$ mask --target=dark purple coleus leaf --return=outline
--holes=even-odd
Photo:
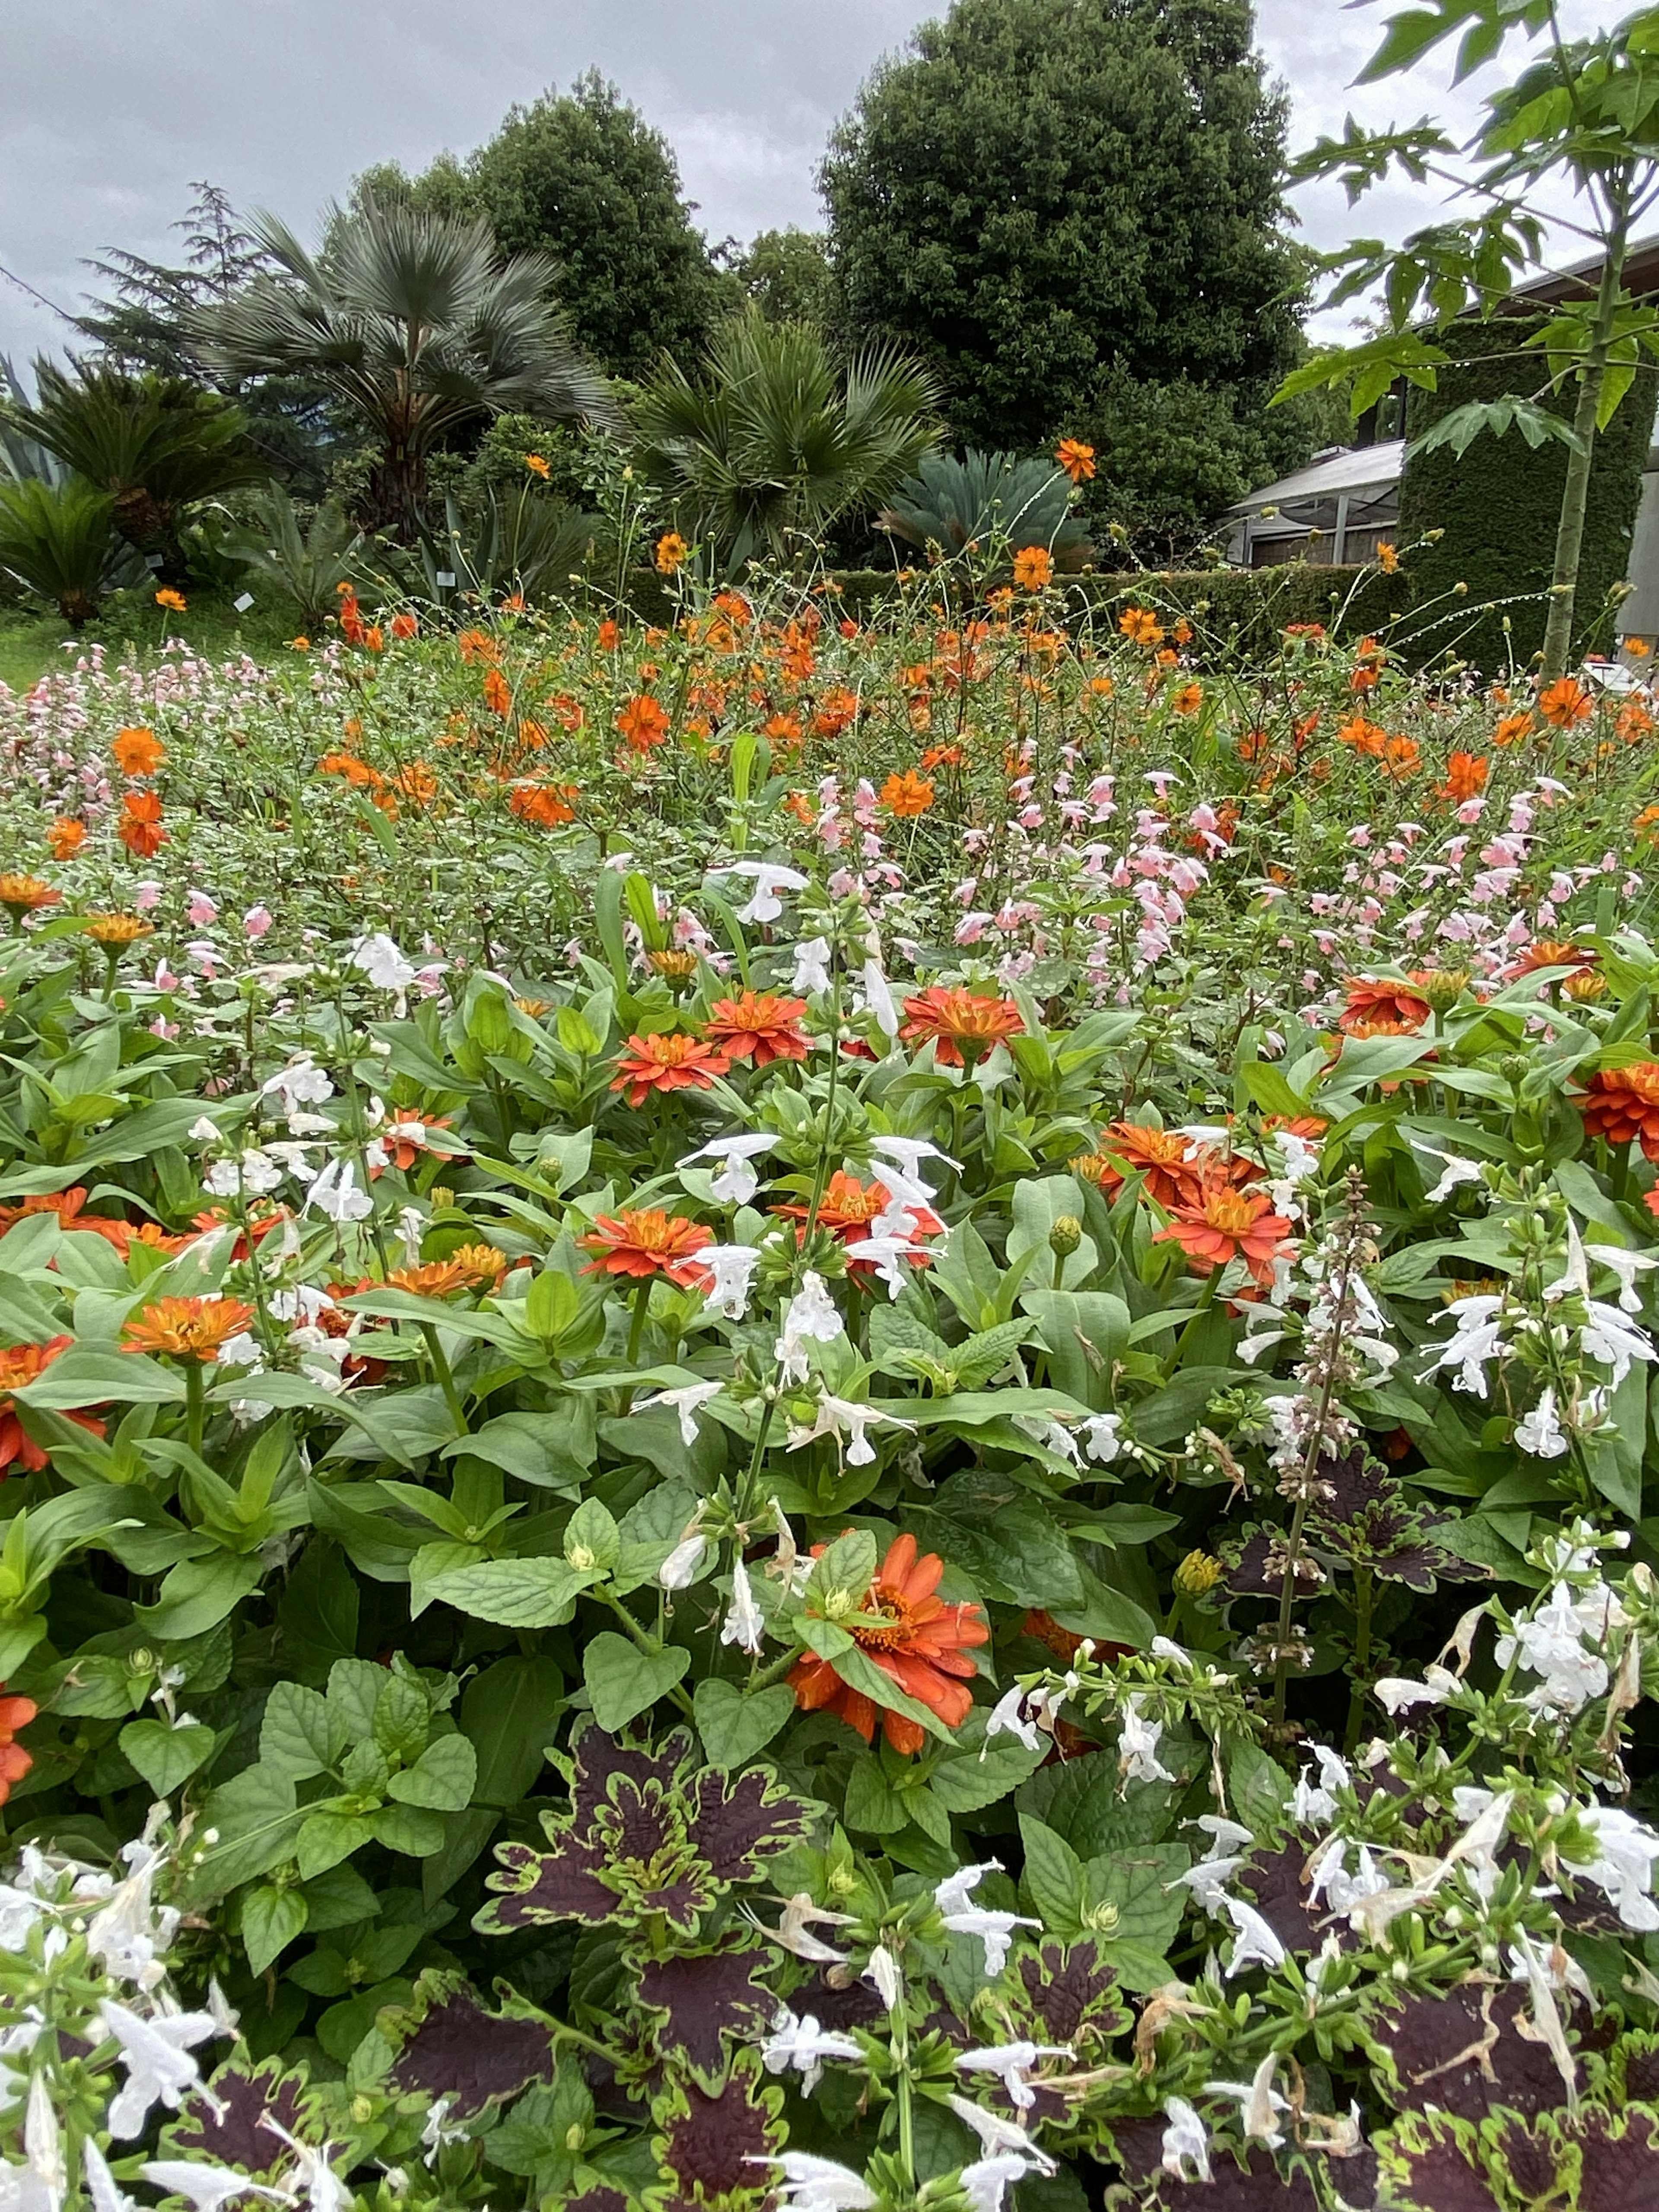
[[[473,1925],[482,1932],[501,1934],[570,1917],[600,1923],[617,1911],[616,1891],[599,1878],[599,1869],[607,1864],[603,1843],[577,1839],[567,1832],[549,1852],[512,1841],[497,1844],[495,1855],[503,1870],[487,1876],[486,1887],[498,1894],[476,1916]]]
[[[1214,2160],[1212,2181],[1208,2185],[1164,2180],[1160,2201],[1173,2212],[1318,2212],[1318,2200],[1304,2165],[1299,2160],[1283,2172],[1266,2152],[1253,2148],[1243,2166],[1224,2153]]]
[[[563,2212],[628,2212],[628,2199],[622,2191],[605,2185],[598,2185],[580,2194],[564,2200]]]
[[[470,1988],[463,1988],[428,2006],[424,2017],[404,2045],[390,2074],[391,2083],[400,2094],[416,2091],[449,2100],[449,2119],[466,2119],[515,2094],[533,2081],[553,2079],[553,2045],[550,2031],[534,2021],[489,2013]]]
[[[1379,1578],[1398,1582],[1423,1593],[1433,1592],[1437,1582],[1479,1579],[1486,1571],[1446,1553],[1435,1537],[1436,1528],[1449,1525],[1449,1516],[1431,1514],[1413,1501],[1388,1469],[1361,1449],[1322,1465],[1308,1526],[1310,1541],[1353,1564],[1367,1565]]]
[[[1611,2055],[1615,2079],[1622,2091],[1622,2101],[1659,2105],[1659,2036],[1632,2031],[1620,2038]]]
[[[1448,2132],[1425,2137],[1419,2144],[1396,2144],[1385,2161],[1389,2173],[1389,2194],[1395,2204],[1411,2208],[1413,2212],[1504,2212],[1490,2184],[1457,2138]]]
[[[811,1819],[805,1805],[783,1790],[768,1773],[755,1769],[733,1776],[710,1769],[698,1775],[693,1790],[690,1832],[698,1854],[723,1886],[754,1879],[765,1859],[809,1833]]]
[[[1036,2042],[1073,2046],[1079,2065],[1091,2063],[1100,2045],[1129,2025],[1130,2015],[1112,1970],[1091,1937],[1066,1946],[1051,1939],[1022,1954],[1018,1960],[1017,1975],[1021,1994],[1015,2002],[1024,2033]]]
[[[754,2060],[734,2067],[730,2079],[716,2094],[707,2094],[694,2082],[680,2083],[657,2105],[659,2132],[654,2142],[662,2174],[673,2191],[665,2204],[708,2207],[732,2198],[756,2200],[771,2192],[776,2172],[767,2163],[787,2134],[779,2119],[783,2097],[780,2088],[760,2087]]]
[[[756,2040],[776,2008],[777,1999],[751,1978],[767,1961],[768,1954],[759,1948],[742,1948],[731,1944],[703,1955],[673,1954],[645,1961],[639,1970],[637,1993],[641,2008],[662,2015],[655,2024],[655,2039],[661,2052],[678,2052],[694,2070],[713,2084],[725,2069],[724,2038],[729,2035]]]
[[[877,1991],[861,1978],[845,1988],[831,1987],[821,1970],[811,1979],[799,1984],[790,1995],[787,2002],[799,2016],[813,2015],[825,2030],[844,2032],[858,2027],[870,2026],[886,2016],[887,2008]]]
[[[1252,1900],[1287,1949],[1304,1953],[1319,1949],[1325,1937],[1324,1915],[1309,1906],[1305,1874],[1310,1855],[1304,1845],[1295,1842],[1273,1852],[1257,1854],[1237,1873],[1237,1887]],[[1333,1924],[1340,1940],[1346,1935],[1346,1927],[1340,1921]]]
[[[260,2179],[289,2154],[279,2136],[260,2124],[267,2115],[293,2133],[300,2127],[304,2076],[282,2073],[279,2061],[271,2059],[250,2070],[228,2063],[213,2075],[207,2087],[222,2108],[217,2113],[199,2091],[186,2099],[179,2115],[163,2131],[163,2154],[216,2164]]]
[[[652,1781],[672,1787],[678,1770],[690,1759],[692,1747],[690,1732],[683,1729],[672,1732],[657,1750],[607,1735],[589,1717],[585,1726],[579,1721],[571,1741],[568,1765],[572,1791],[572,1826],[585,1833],[596,1808],[607,1798],[612,1776],[624,1776],[639,1788]]]
[[[1566,2097],[1561,2077],[1543,2039],[1522,2037],[1515,2023],[1528,2005],[1525,1987],[1467,1983],[1443,1995],[1409,1997],[1396,2014],[1376,2024],[1376,2040],[1392,2053],[1398,2082],[1391,2089],[1396,2102],[1408,2111],[1435,2107],[1461,2118],[1477,2120],[1500,2108],[1529,2116],[1559,2107]]]
[[[1610,2212],[1659,2212],[1659,2122],[1652,2113],[1632,2112],[1618,2118],[1598,2106],[1585,2106],[1574,2122],[1560,2124],[1560,2134],[1580,2145],[1581,2167],[1579,2201],[1583,2207],[1608,2207]]]
[[[1281,1593],[1285,1569],[1286,1545],[1284,1532],[1278,1529],[1258,1529],[1248,1534],[1243,1543],[1231,1551],[1224,1587],[1231,1598],[1255,1597],[1278,1600]],[[1301,1571],[1297,1580],[1301,1595],[1313,1595],[1323,1583],[1324,1572],[1309,1551],[1301,1554]]]
[[[1139,2184],[1161,2173],[1163,2136],[1169,2122],[1160,2114],[1141,2118],[1128,2119],[1113,2118],[1109,2123],[1110,2146],[1128,2179]]]

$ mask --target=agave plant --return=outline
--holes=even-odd
[[[763,552],[782,553],[798,536],[820,532],[842,513],[887,497],[937,441],[938,380],[919,360],[890,345],[866,347],[840,368],[822,332],[801,323],[771,324],[752,307],[720,329],[695,379],[666,357],[634,413],[644,468],[699,540],[711,544],[727,563],[738,564]]]
[[[317,510],[308,530],[303,529],[291,499],[283,489],[272,485],[246,501],[252,523],[233,525],[219,540],[222,550],[296,605],[303,626],[316,629],[337,605],[339,586],[349,580],[364,538],[337,504],[327,503]]]
[[[78,629],[97,614],[103,592],[125,580],[124,570],[137,569],[136,557],[113,531],[116,502],[111,495],[75,477],[54,484],[30,477],[0,484],[0,567],[27,588],[54,604],[72,627]]]
[[[1094,549],[1069,503],[1069,478],[1048,459],[969,449],[960,458],[937,453],[925,456],[915,473],[899,486],[890,504],[878,518],[878,526],[935,558],[999,566],[1012,551],[1031,544],[1047,547],[1058,569],[1080,569]]]
[[[368,426],[380,454],[359,520],[368,528],[391,527],[406,545],[416,542],[426,504],[428,459],[453,431],[483,416],[515,410],[556,419],[611,420],[614,411],[604,377],[580,356],[548,295],[556,271],[545,256],[527,252],[501,259],[488,225],[367,199],[351,212],[331,211],[325,243],[313,256],[274,217],[252,217],[252,234],[275,265],[198,320],[205,356],[216,371],[232,379],[296,373],[312,375]]]
[[[425,596],[440,604],[453,602],[455,593],[493,602],[515,592],[529,601],[554,596],[588,566],[604,519],[549,495],[527,493],[505,497],[491,491],[478,511],[470,515],[453,496],[446,497],[444,531],[423,532],[413,556],[393,554],[374,580],[387,589]]]
[[[182,515],[191,505],[264,478],[269,466],[246,438],[241,411],[229,402],[182,379],[149,374],[135,377],[107,366],[81,362],[68,369],[42,358],[35,362],[37,399],[32,406],[15,399],[6,410],[12,424],[112,500],[113,527],[137,551],[158,556],[166,579],[177,582],[185,572],[179,533]]]
[[[27,406],[27,394],[8,356],[0,354],[0,481],[35,478],[52,485],[63,482],[69,472],[55,453],[17,428],[12,418],[15,409]]]

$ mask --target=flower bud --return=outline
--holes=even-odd
[[[455,1203],[455,1191],[448,1187],[435,1184],[428,1194],[434,1212],[446,1210],[453,1206]]]
[[[1418,987],[1420,994],[1434,1012],[1443,1013],[1449,1010],[1467,990],[1471,975],[1468,969],[1443,969],[1432,971],[1422,978]]]
[[[1224,1571],[1220,1560],[1200,1549],[1194,1549],[1187,1555],[1175,1569],[1173,1578],[1175,1589],[1182,1595],[1198,1597],[1213,1588],[1222,1578]]]
[[[1596,1000],[1605,994],[1607,988],[1607,977],[1602,974],[1592,969],[1581,969],[1564,980],[1562,987],[1565,995],[1576,1001],[1588,1001]]]
[[[1079,1248],[1083,1235],[1082,1224],[1075,1216],[1061,1215],[1053,1223],[1048,1237],[1049,1249],[1055,1257],[1064,1259],[1074,1254]]]

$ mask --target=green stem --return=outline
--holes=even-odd
[[[467,1433],[468,1426],[464,1404],[459,1395],[449,1363],[443,1352],[435,1323],[422,1322],[421,1327],[434,1370],[459,1434]]]
[[[637,1365],[644,1329],[648,1312],[653,1278],[647,1277],[639,1285],[635,1292],[626,1352],[626,1364],[631,1370]],[[631,1398],[631,1389],[627,1395]]]
[[[186,1392],[186,1440],[191,1450],[199,1455],[202,1449],[204,1419],[204,1385],[202,1362],[192,1358],[185,1364],[185,1376]]]

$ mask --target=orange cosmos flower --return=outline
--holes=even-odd
[[[499,717],[504,719],[509,715],[512,708],[513,696],[511,686],[498,669],[492,666],[486,674],[483,684],[483,696],[486,705]]]
[[[962,745],[955,744],[946,744],[928,748],[922,755],[921,764],[923,770],[929,770],[943,767],[960,767],[964,758]]]
[[[1067,474],[1074,486],[1093,478],[1097,473],[1095,449],[1088,444],[1067,438],[1060,441],[1055,455],[1056,465]]]
[[[834,738],[842,734],[858,719],[859,701],[856,694],[847,686],[830,686],[822,696],[811,723],[812,734],[821,738]]]
[[[671,1216],[662,1208],[626,1209],[617,1217],[597,1216],[594,1230],[577,1240],[580,1247],[599,1255],[581,1271],[585,1273],[600,1273],[645,1279],[662,1274],[678,1287],[706,1287],[710,1279],[708,1269],[696,1263],[695,1254],[714,1240],[709,1229],[684,1217]]]
[[[472,665],[481,662],[492,662],[498,657],[499,643],[489,632],[475,628],[471,628],[459,632],[456,638],[457,647],[463,664]]]
[[[1150,609],[1135,607],[1124,610],[1119,618],[1118,627],[1121,634],[1132,643],[1154,647],[1164,643],[1164,632],[1155,613]]]
[[[1620,709],[1615,720],[1615,735],[1627,744],[1633,744],[1651,734],[1656,727],[1655,718],[1648,706],[1639,698],[1630,698]]]
[[[642,693],[632,697],[615,718],[615,726],[630,747],[643,752],[665,742],[672,718],[659,702],[650,695]]]
[[[58,902],[62,893],[45,879],[27,873],[8,872],[0,874],[0,903],[15,918]]]
[[[660,538],[655,549],[654,563],[658,572],[666,576],[674,574],[684,563],[690,551],[690,546],[679,532],[670,530]]]
[[[1597,1072],[1589,1078],[1585,1092],[1576,1100],[1589,1135],[1602,1137],[1617,1150],[1623,1151],[1633,1139],[1639,1140],[1645,1158],[1659,1162],[1659,1062],[1647,1060],[1620,1069]]]
[[[763,1066],[776,1060],[803,1061],[807,1058],[811,1042],[800,1024],[807,1012],[806,1001],[796,998],[763,994],[746,990],[737,998],[714,1000],[706,1028],[706,1036],[732,1060],[752,1060],[757,1066]]]
[[[717,1044],[685,1032],[661,1032],[648,1036],[631,1036],[617,1063],[618,1072],[610,1088],[626,1092],[629,1106],[638,1109],[653,1091],[664,1093],[687,1088],[708,1089],[716,1077],[727,1073],[731,1060]]]
[[[1024,590],[1036,591],[1046,586],[1051,580],[1053,573],[1052,557],[1048,549],[1041,546],[1029,546],[1016,552],[1013,562],[1013,574],[1016,586]]]
[[[1069,1163],[1072,1170],[1109,1194],[1121,1187],[1130,1171],[1141,1175],[1147,1194],[1167,1211],[1180,1204],[1197,1204],[1204,1187],[1201,1159],[1188,1158],[1196,1148],[1179,1130],[1168,1130],[1120,1121],[1109,1126],[1095,1153],[1083,1155]]]
[[[163,587],[154,593],[155,603],[165,609],[180,613],[187,610],[187,603],[184,596],[175,590]]]
[[[1397,571],[1400,564],[1398,551],[1393,544],[1384,541],[1379,543],[1376,549],[1376,558],[1382,572],[1390,575]]]
[[[47,832],[47,841],[53,857],[60,861],[70,860],[76,856],[86,841],[88,831],[84,823],[74,817],[62,815],[55,819]]]
[[[1389,1029],[1378,1030],[1377,1024],[1387,1024],[1398,1034],[1415,1033],[1428,1020],[1432,1011],[1429,1001],[1403,984],[1352,977],[1344,981],[1348,998],[1337,1025],[1344,1033],[1357,1034],[1364,1029],[1372,1034],[1389,1033]],[[1425,981],[1426,971],[1409,971],[1412,981],[1420,985]]]
[[[0,1480],[14,1464],[24,1472],[38,1472],[48,1464],[48,1454],[25,1435],[9,1393],[31,1383],[75,1340],[69,1334],[60,1334],[43,1344],[0,1348]],[[102,1435],[102,1425],[82,1417],[71,1416]]]
[[[1242,1255],[1253,1279],[1265,1286],[1272,1282],[1275,1258],[1291,1249],[1291,1219],[1273,1212],[1271,1197],[1223,1186],[1206,1189],[1200,1205],[1176,1206],[1175,1220],[1154,1234],[1153,1243],[1175,1242],[1186,1252],[1195,1271],[1204,1275]]]
[[[1419,771],[1421,764],[1420,750],[1416,741],[1407,736],[1396,736],[1388,739],[1382,756],[1385,772],[1395,780],[1408,780]]]
[[[1357,649],[1356,665],[1350,677],[1350,690],[1358,695],[1375,687],[1378,683],[1386,655],[1373,636],[1364,637]]]
[[[1176,714],[1185,716],[1197,712],[1202,705],[1204,696],[1201,685],[1194,681],[1180,687],[1171,696],[1170,704]]]
[[[418,635],[418,618],[413,612],[404,611],[394,616],[390,625],[390,633],[394,639],[405,641]]]
[[[510,788],[508,804],[511,811],[520,818],[550,829],[574,821],[574,809],[570,802],[580,795],[580,787],[573,784],[543,785],[529,780],[515,782]]]
[[[1590,692],[1573,678],[1561,677],[1540,693],[1537,702],[1538,709],[1547,722],[1561,728],[1567,728],[1588,718],[1593,711],[1595,702]]]
[[[153,792],[129,793],[124,797],[122,814],[116,831],[120,840],[137,857],[149,859],[169,840],[167,832],[161,827],[162,806],[159,794]]]
[[[123,775],[134,777],[154,776],[167,758],[166,748],[148,726],[131,726],[120,729],[111,744],[112,757]]]
[[[1632,831],[1645,842],[1651,842],[1659,836],[1659,805],[1650,805],[1638,811],[1632,820]]]
[[[901,818],[919,817],[932,808],[935,799],[935,787],[933,782],[919,776],[912,769],[901,774],[891,774],[885,780],[880,795],[880,802],[888,811]]]
[[[1338,742],[1350,746],[1363,755],[1376,757],[1382,756],[1388,743],[1388,732],[1380,726],[1370,721],[1362,714],[1357,714],[1337,730]]]
[[[545,482],[550,478],[550,467],[545,458],[537,452],[524,455],[524,465],[527,471]]]
[[[1534,727],[1534,718],[1528,708],[1502,716],[1492,732],[1492,741],[1498,747],[1505,748],[1520,741],[1530,734]]]
[[[1489,756],[1475,756],[1466,750],[1455,750],[1449,757],[1447,780],[1439,788],[1438,796],[1456,802],[1464,802],[1478,797],[1485,788],[1489,775]]]
[[[990,1632],[981,1608],[972,1604],[947,1605],[935,1595],[945,1568],[937,1554],[919,1556],[915,1538],[907,1534],[896,1539],[877,1571],[864,1601],[863,1613],[844,1623],[860,1648],[908,1695],[926,1706],[948,1727],[959,1728],[972,1709],[971,1683],[976,1670],[969,1652],[988,1640]],[[830,1661],[810,1655],[798,1662],[787,1679],[802,1710],[832,1711],[871,1743],[878,1717],[886,1741],[902,1755],[922,1750],[927,1736],[919,1723],[883,1707],[843,1681]]]
[[[12,1786],[24,1778],[33,1765],[32,1755],[15,1740],[17,1732],[35,1719],[39,1709],[32,1700],[20,1695],[0,1695],[0,1807],[9,1800]]]
[[[145,1305],[137,1317],[127,1322],[121,1334],[123,1350],[156,1353],[178,1359],[208,1364],[216,1362],[220,1347],[228,1340],[244,1332],[255,1316],[252,1307],[228,1297],[169,1297]]]
[[[937,1064],[960,1067],[976,1059],[997,1042],[1023,1031],[1024,1018],[1013,1001],[980,996],[964,988],[935,986],[904,1000],[902,1008],[906,1019],[900,1033],[905,1042],[934,1041]]]

